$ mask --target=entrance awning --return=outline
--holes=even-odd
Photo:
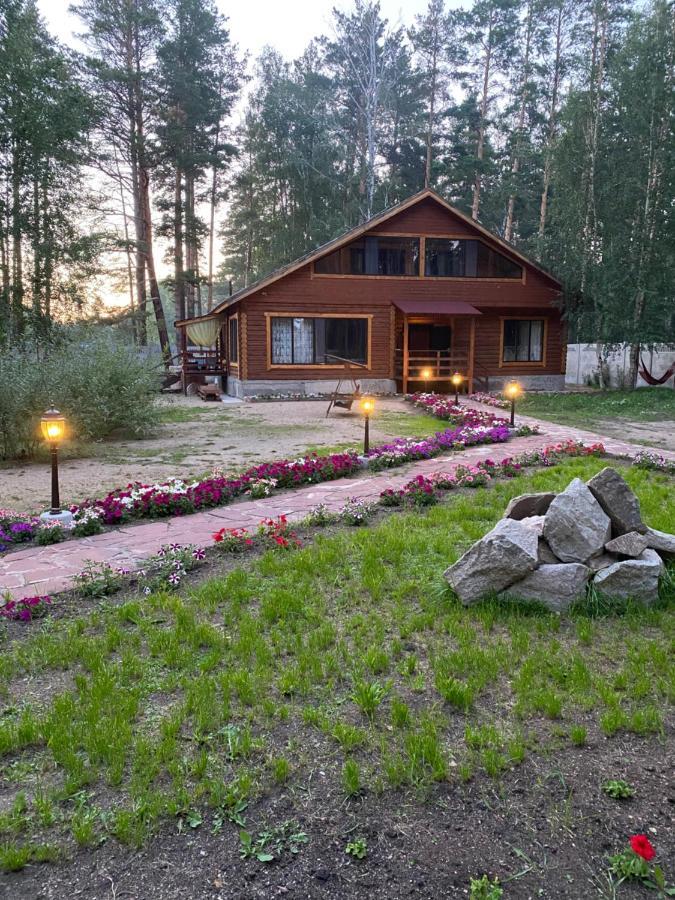
[[[458,316],[476,316],[481,315],[479,310],[467,303],[462,301],[441,300],[431,299],[415,299],[393,300],[394,305],[406,315],[429,315]]]

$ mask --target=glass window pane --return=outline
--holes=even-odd
[[[278,365],[289,364],[293,363],[292,354],[292,320],[286,317],[272,318],[272,363]]]
[[[503,362],[541,362],[543,358],[543,344],[544,324],[543,320],[506,320],[503,324]]]
[[[362,318],[354,319],[340,318],[323,320],[325,324],[325,340],[326,354],[331,357],[336,357],[366,364],[367,359],[367,320]]]
[[[313,319],[305,318],[293,318],[293,364],[311,364],[314,360],[314,342]]]
[[[521,267],[506,257],[489,247],[481,241],[477,241],[477,277],[482,278],[509,278],[520,279],[522,275]]]
[[[432,238],[427,238],[425,242],[425,275],[432,277],[460,277],[464,275],[465,269],[465,241],[459,240]]]
[[[238,360],[238,320],[232,317],[229,321],[229,355],[231,363],[236,363]]]

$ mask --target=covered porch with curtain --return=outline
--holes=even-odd
[[[404,393],[423,390],[446,391],[452,390],[450,380],[454,373],[458,371],[462,375],[467,393],[472,393],[477,376],[475,362],[475,334],[476,318],[482,314],[467,302],[429,299],[393,300],[396,311],[395,375],[398,388]]]
[[[189,383],[203,383],[206,376],[227,376],[228,366],[226,341],[221,333],[224,321],[220,316],[207,316],[196,319],[179,321],[175,323],[180,335],[180,353],[179,351],[181,382],[182,389],[185,394]]]

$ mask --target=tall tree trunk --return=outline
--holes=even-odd
[[[132,260],[131,245],[124,184],[117,154],[117,148],[113,142],[113,157],[119,186],[123,221],[123,227],[125,243],[125,252],[127,267],[127,276],[129,292],[130,308],[132,314],[133,332],[134,341],[137,341],[137,325],[135,304],[134,281],[132,267]]]
[[[168,369],[171,361],[171,349],[168,329],[165,314],[163,307],[155,268],[149,182],[149,173],[144,168],[141,173],[141,185],[146,241],[146,262],[151,300],[153,307],[161,350],[165,365]]]
[[[186,319],[186,300],[184,276],[183,234],[182,171],[176,166],[175,177],[174,200],[174,292],[176,316],[178,320]]]
[[[530,59],[533,30],[534,9],[531,0],[528,4],[525,25],[525,48],[524,52],[522,78],[520,88],[520,102],[511,169],[511,177],[515,180],[520,168],[521,141],[524,128],[528,93],[528,85],[530,73]],[[516,193],[513,187],[508,200],[504,237],[506,241],[511,241],[514,223],[514,214],[516,198]]]
[[[482,164],[484,157],[484,149],[487,124],[487,114],[488,110],[491,67],[493,12],[491,10],[488,25],[488,31],[486,40],[480,117],[476,154],[477,164],[474,182],[472,205],[472,219],[478,219],[480,205],[482,181]]]
[[[24,312],[23,303],[24,297],[23,268],[21,188],[21,172],[20,155],[15,143],[13,148],[12,167],[12,306],[10,334],[11,338],[20,338],[24,331]]]
[[[552,169],[552,156],[557,127],[558,98],[559,94],[562,70],[562,48],[563,18],[566,6],[561,2],[558,8],[556,23],[555,54],[551,90],[551,96],[548,114],[547,134],[544,152],[544,166],[540,207],[538,232],[539,252],[541,253],[543,239],[545,234]]]
[[[425,188],[429,188],[431,184],[432,152],[433,152],[433,136],[437,82],[437,56],[438,52],[437,33],[435,33],[431,61],[431,76],[428,119],[426,141],[426,149],[425,178],[424,182]]]

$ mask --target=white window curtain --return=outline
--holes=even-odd
[[[534,320],[531,322],[530,343],[530,361],[542,361],[543,345],[543,320]]]
[[[293,318],[293,360],[294,364],[311,364],[314,360],[314,335],[313,320],[308,318]]]
[[[292,355],[292,320],[289,318],[273,318],[272,323],[272,363],[278,365],[290,364],[293,362]]]

